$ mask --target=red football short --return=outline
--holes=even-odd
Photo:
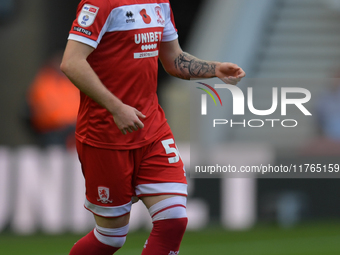
[[[185,174],[184,166],[175,143],[171,130],[163,135],[159,139],[144,147],[131,150],[114,150],[98,148],[87,145],[77,141],[77,149],[83,172],[85,178],[86,194],[85,208],[98,215],[105,217],[118,217],[130,212],[132,203],[131,200],[132,196],[145,196],[170,194],[187,196],[187,184]]]

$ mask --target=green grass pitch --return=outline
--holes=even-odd
[[[182,243],[180,254],[185,255],[227,254],[236,255],[331,255],[340,254],[340,222],[333,222],[331,223],[315,223],[305,224],[289,229],[283,229],[273,226],[258,226],[248,231],[235,232],[227,231],[217,227],[210,227],[204,231],[196,232],[187,232]],[[10,234],[0,234],[0,254],[9,255],[67,255],[74,242],[78,240],[81,236],[67,234],[54,236],[50,235],[19,236]],[[116,253],[123,255],[135,255],[140,254],[145,241],[148,235],[147,232],[130,233],[123,248]]]

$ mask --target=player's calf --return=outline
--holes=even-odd
[[[151,233],[149,237],[144,246],[144,251],[143,249],[142,255],[174,255],[178,254],[180,245],[186,228],[187,223],[186,204],[186,197],[177,196],[175,197],[168,198],[157,203],[149,208],[149,212],[152,218],[153,224],[153,228]]]
[[[78,241],[73,247],[69,255],[94,255],[92,254],[101,255],[111,255],[121,248],[125,242],[128,231],[128,225],[120,228],[104,228],[97,225],[96,228],[87,235]]]

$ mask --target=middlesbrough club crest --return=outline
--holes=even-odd
[[[157,6],[156,8],[155,6],[155,10],[157,17],[157,22],[162,25],[164,25],[165,21],[163,17],[162,11],[161,7]]]
[[[112,200],[109,200],[109,188],[105,187],[98,187],[98,191],[99,199],[97,199],[97,201],[101,201],[100,202],[105,204],[110,203],[112,203]]]

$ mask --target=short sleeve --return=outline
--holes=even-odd
[[[164,10],[166,19],[165,24],[163,35],[163,39],[162,40],[163,42],[167,42],[172,41],[178,38],[178,35],[177,30],[175,24],[174,17],[170,4],[168,4],[170,3],[166,4]]]
[[[105,33],[107,29],[109,21],[110,16],[111,8],[109,1],[105,0],[82,0],[78,6],[76,19],[74,21],[71,28],[68,39],[78,41],[88,45],[94,48],[97,47],[102,37]]]

